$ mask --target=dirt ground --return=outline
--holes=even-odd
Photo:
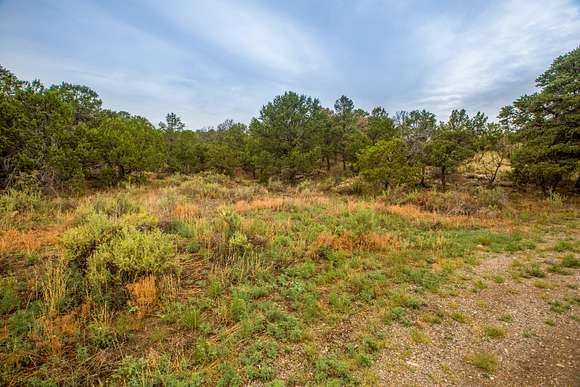
[[[428,312],[419,312],[416,317],[419,328],[428,335],[428,342],[421,344],[411,339],[408,328],[397,325],[391,325],[385,329],[385,335],[390,338],[390,343],[374,366],[382,385],[405,386],[443,385],[520,386],[580,386],[580,325],[577,307],[579,297],[580,273],[573,269],[564,274],[551,273],[546,269],[563,255],[579,255],[570,252],[558,253],[545,248],[544,252],[520,253],[509,255],[489,255],[482,257],[481,263],[470,272],[463,272],[455,292],[439,295],[432,294],[425,297]],[[492,371],[484,370],[470,363],[469,358],[475,352],[493,353],[497,361],[496,369]],[[514,276],[516,264],[523,261],[529,267],[534,264],[541,269],[545,278]],[[486,328],[491,325],[503,328],[504,336],[493,338],[486,334]],[[427,313],[431,316],[439,312],[443,317],[438,324],[422,316]],[[563,307],[551,307],[553,300],[558,300]]]

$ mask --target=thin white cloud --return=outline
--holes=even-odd
[[[482,110],[494,119],[500,106],[509,103],[523,92],[532,90],[534,78],[545,69],[553,58],[576,47],[580,33],[580,13],[578,4],[567,0],[536,1],[532,0],[501,1],[473,20],[454,19],[450,16],[436,19],[421,28],[417,36],[423,47],[425,60],[429,63],[429,70],[422,90],[415,104],[432,109],[443,119],[454,108],[468,107],[472,110]],[[522,91],[523,81],[530,85]]]
[[[335,23],[315,12],[307,17],[298,13],[284,13],[284,7],[232,0],[198,1],[175,0],[162,4],[153,0],[134,3],[138,6],[131,15],[124,7],[109,7],[90,1],[56,0],[35,3],[8,0],[0,3],[0,53],[2,64],[24,79],[39,78],[47,84],[66,81],[88,85],[100,94],[107,107],[145,116],[156,123],[169,111],[174,111],[194,128],[216,124],[226,118],[248,121],[272,97],[289,89],[320,97],[328,106],[341,94],[350,95],[357,104],[369,109],[381,103],[391,110],[425,108],[432,110],[443,120],[451,109],[464,107],[471,111],[482,110],[493,118],[500,107],[533,88],[533,79],[558,55],[575,48],[580,31],[580,5],[572,0],[516,0],[489,2],[482,14],[469,19],[465,15],[468,6],[446,6],[439,13],[417,2],[401,4],[393,1],[370,0],[311,5],[318,7],[332,7],[338,19]]]
[[[231,57],[249,61],[251,66],[260,66],[268,70],[282,71],[290,75],[298,75],[314,71],[328,71],[328,64],[325,58],[324,51],[317,39],[307,32],[306,26],[296,24],[292,19],[246,2],[230,0],[196,1],[178,0],[170,6],[154,4],[162,18],[168,20],[195,39],[205,41],[223,50]]]
[[[11,18],[1,17],[0,31],[4,31],[10,39],[0,39],[0,53],[2,57],[2,65],[15,72],[22,79],[39,79],[47,85],[64,81],[88,85],[99,93],[106,107],[144,116],[156,123],[163,119],[167,112],[174,111],[183,116],[185,121],[195,128],[214,124],[228,117],[246,120],[250,106],[247,96],[241,95],[223,81],[231,76],[226,69],[200,53],[195,47],[183,47],[171,40],[138,28],[90,3],[78,4],[64,2],[45,8],[39,16],[45,22],[37,24],[38,34],[51,33],[51,21],[47,21],[46,13],[57,12],[67,21],[59,25],[68,29],[82,28],[77,35],[69,36],[56,35],[56,39],[65,39],[67,46],[60,53],[49,50],[43,43],[27,37],[16,17]],[[18,14],[18,3],[6,4],[5,11]],[[252,99],[250,108],[255,109],[259,102]],[[218,104],[215,100],[222,100],[224,104]],[[99,39],[91,43],[94,36]]]

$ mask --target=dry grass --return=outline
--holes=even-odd
[[[156,283],[156,278],[153,276],[147,276],[133,283],[127,285],[127,289],[128,289],[131,295],[131,299],[132,303],[139,307],[139,312],[141,318],[149,307],[153,306],[156,302],[158,293]]]
[[[188,203],[186,204],[177,204],[173,210],[173,217],[183,221],[187,221],[191,220],[200,216],[200,212],[199,208],[192,204]]]
[[[179,270],[155,276],[139,273],[136,281],[118,289],[123,302],[129,297],[129,304],[120,309],[105,307],[96,294],[77,299],[74,272],[67,274],[54,258],[46,265],[36,260],[14,273],[22,283],[27,271],[39,274],[26,282],[28,302],[19,302],[21,307],[39,298],[44,302],[34,330],[27,331],[21,340],[30,340],[34,364],[13,373],[23,381],[34,373],[41,375],[41,368],[54,372],[55,380],[65,381],[72,370],[79,371],[78,384],[95,383],[99,379],[109,383],[121,358],[128,355],[146,364],[147,372],[202,372],[210,384],[217,384],[223,364],[234,364],[245,356],[245,349],[259,337],[285,344],[287,333],[295,329],[312,343],[334,349],[345,343],[344,331],[355,336],[367,329],[369,318],[381,319],[384,305],[394,301],[387,296],[411,283],[405,276],[395,278],[400,268],[413,267],[412,274],[425,275],[425,281],[436,281],[469,262],[456,258],[454,246],[480,230],[470,230],[456,237],[456,230],[480,228],[523,229],[530,221],[545,222],[575,214],[568,201],[565,208],[554,210],[543,200],[511,201],[503,210],[485,208],[468,214],[427,209],[431,204],[380,198],[373,199],[288,189],[276,193],[257,187],[208,183],[203,191],[197,188],[198,180],[182,188],[182,182],[161,180],[162,184],[104,192],[78,200],[90,210],[100,201],[112,201],[121,196],[157,221],[162,232],[176,235]],[[11,230],[0,234],[0,252],[42,251],[35,256],[63,255],[56,245],[61,235],[72,223],[61,213],[53,225],[26,231]],[[183,326],[182,310],[199,309],[201,322],[194,334]],[[202,362],[191,362],[199,338],[212,345]],[[411,337],[416,344],[428,344],[430,340],[418,324]],[[0,341],[6,341],[12,334],[6,324],[0,324]],[[293,364],[282,361],[275,368],[295,367],[301,371],[301,359]],[[243,312],[235,312],[233,300],[244,299]],[[468,318],[456,312],[447,320],[470,322]],[[101,334],[111,335],[110,342],[103,344],[95,340]],[[294,352],[301,356],[308,348],[297,342]],[[334,306],[329,295],[336,295],[345,310]],[[88,360],[79,360],[76,350],[87,350]],[[164,330],[161,339],[151,339],[154,329]],[[56,356],[72,366],[49,363]],[[456,295],[453,289],[442,288],[442,294]],[[211,192],[215,184],[222,187],[218,194]],[[415,257],[422,270],[414,270]],[[318,259],[328,251],[328,260]],[[495,211],[495,218],[483,211]],[[0,350],[0,364],[6,358]],[[297,384],[307,384],[308,376]],[[546,212],[546,220],[537,217]],[[80,219],[81,211],[73,213]],[[304,372],[316,372],[307,367]]]
[[[506,226],[509,225],[508,220],[496,217],[473,215],[445,215],[432,212],[424,211],[413,205],[387,205],[377,204],[376,209],[411,220],[415,222],[440,223],[448,227],[455,228],[492,227]]]
[[[65,349],[65,342],[78,336],[81,328],[80,323],[75,312],[71,312],[64,315],[56,316],[44,316],[39,319],[40,334],[42,334],[35,338],[39,346],[43,348],[47,355],[52,356],[62,356]]]
[[[0,235],[0,253],[11,253],[20,251],[24,251],[30,253],[38,250],[39,248],[47,246],[53,246],[57,244],[61,236],[68,226],[65,222],[61,224],[55,224],[46,229],[42,229],[23,231],[12,229],[5,232]]]
[[[319,234],[314,244],[314,250],[317,251],[325,247],[337,250],[351,252],[356,249],[371,251],[380,251],[397,250],[402,248],[403,244],[401,240],[398,236],[392,234],[384,233],[381,234],[373,232],[358,236],[348,232],[338,235],[323,232],[323,233]]]
[[[43,286],[41,287],[42,295],[47,316],[51,317],[57,315],[67,295],[67,276],[64,265],[60,262],[53,262],[49,259],[45,266],[44,277],[42,282]]]
[[[282,211],[294,208],[299,209],[315,206],[325,205],[329,203],[329,199],[322,196],[302,196],[298,197],[271,197],[249,201],[239,201],[235,203],[234,208],[236,212],[241,213],[267,209],[274,211]]]

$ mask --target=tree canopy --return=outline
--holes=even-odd
[[[580,166],[580,47],[556,59],[547,71],[537,78],[536,85],[541,91],[520,97],[511,105],[504,107],[500,114],[501,122],[515,132],[518,145],[513,153],[512,163],[516,180],[521,183],[536,183],[546,190],[553,190],[564,180],[578,174]]]
[[[332,108],[323,107],[316,98],[289,91],[266,103],[249,125],[228,119],[214,127],[191,131],[176,113],[169,113],[157,127],[144,118],[126,112],[106,110],[98,94],[86,86],[67,83],[46,87],[39,81],[22,81],[0,65],[0,188],[18,185],[22,181],[33,181],[45,191],[74,191],[87,186],[111,186],[128,179],[140,178],[146,173],[195,173],[208,170],[230,175],[243,173],[263,181],[274,178],[294,183],[303,178],[323,175],[360,176],[385,188],[400,184],[427,184],[427,177],[435,173],[444,189],[448,183],[448,176],[470,160],[474,160],[481,166],[486,184],[493,185],[502,166],[511,161],[514,179],[521,184],[536,184],[546,191],[556,189],[562,182],[574,180],[580,189],[580,48],[558,58],[536,81],[539,92],[523,96],[501,110],[498,122],[492,122],[480,111],[470,116],[465,109],[454,109],[446,121],[437,122],[435,114],[425,110],[401,111],[391,116],[384,107],[377,106],[368,112],[356,106],[353,100],[344,95],[337,99]]]

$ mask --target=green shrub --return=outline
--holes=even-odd
[[[550,308],[551,311],[560,314],[564,313],[570,309],[570,305],[565,303],[563,303],[557,300],[553,300],[549,302]]]
[[[376,214],[372,209],[364,208],[347,214],[347,215],[343,220],[342,225],[347,229],[351,231],[358,237],[368,234],[368,232],[376,229],[378,222]]]
[[[173,238],[157,229],[151,229],[142,225],[152,218],[145,212],[130,212],[120,216],[115,215],[111,218],[102,213],[93,212],[87,214],[80,225],[68,231],[62,238],[62,243],[66,250],[66,257],[69,267],[73,273],[78,273],[80,281],[97,302],[105,302],[114,301],[116,305],[121,305],[126,297],[125,285],[136,280],[142,276],[160,274],[176,268],[176,250]]]
[[[397,305],[413,309],[419,309],[421,306],[425,305],[425,301],[403,290],[395,291],[390,295],[391,301]]]
[[[487,189],[479,187],[476,192],[477,199],[481,205],[487,207],[497,209],[501,209],[505,207],[507,203],[507,198],[505,192],[500,187],[496,187],[491,189]]]
[[[437,273],[421,268],[416,269],[408,267],[403,267],[402,272],[405,278],[405,281],[411,282],[417,285],[418,288],[432,290],[436,289],[447,280],[447,274],[443,272],[444,273]]]
[[[91,261],[95,263],[89,267],[89,273],[93,267],[98,270],[99,265],[106,270],[106,267],[113,267],[111,274],[115,273],[122,278],[124,277],[133,280],[140,276],[150,274],[157,274],[166,271],[174,266],[174,262],[175,248],[173,239],[169,236],[157,229],[152,231],[141,232],[134,228],[128,227],[122,229],[118,236],[107,245],[103,245],[96,251],[94,256]]]
[[[235,368],[226,363],[220,367],[220,373],[222,376],[217,385],[219,387],[226,387],[241,386],[241,379],[238,373]]]
[[[136,213],[141,211],[140,207],[132,202],[131,203],[130,199],[125,195],[114,198],[99,197],[94,201],[93,207],[96,212],[100,214],[104,214],[110,217],[120,217],[127,214]]]
[[[279,351],[278,346],[274,341],[258,340],[250,347],[245,350],[243,355],[242,362],[245,366],[246,373],[249,380],[256,380],[265,381],[272,380],[276,374],[273,363]]]
[[[0,278],[0,315],[9,313],[15,310],[19,307],[20,302],[19,301],[18,284],[16,278],[12,277],[5,278]]]
[[[87,216],[83,224],[68,231],[62,236],[62,243],[66,249],[68,258],[74,262],[80,269],[85,269],[88,257],[94,252],[96,248],[112,239],[118,230],[118,226],[105,215],[93,213]]]
[[[114,373],[114,377],[123,381],[129,385],[140,385],[145,377],[145,372],[147,368],[147,363],[146,359],[142,358],[136,358],[130,355],[127,355],[120,361]]]
[[[564,240],[559,240],[555,245],[553,249],[558,252],[572,251],[574,250],[574,246],[572,242]]]
[[[237,233],[241,232],[241,225],[242,219],[240,215],[235,212],[229,211],[223,211],[220,215],[220,219],[224,222],[225,226],[224,231],[225,235],[225,239],[228,241]]]
[[[287,273],[291,276],[300,278],[307,279],[313,276],[316,271],[316,266],[312,261],[308,260],[302,263],[292,266],[287,269]]]
[[[298,342],[304,335],[300,321],[290,314],[280,308],[275,303],[267,302],[260,305],[266,317],[267,323],[267,332],[276,338],[282,341]]]
[[[207,280],[209,281],[208,286],[208,292],[211,298],[217,298],[222,294],[223,290],[222,284],[220,280],[214,277],[211,277]]]
[[[175,223],[174,221],[173,227],[175,234],[183,238],[194,238],[196,235],[196,225],[193,223],[180,221],[176,221]]]
[[[543,272],[538,264],[533,264],[525,270],[525,275],[529,277],[543,278],[545,277],[545,273]]]
[[[11,336],[16,337],[21,336],[25,334],[31,330],[34,326],[36,322],[35,318],[36,316],[35,310],[31,308],[25,309],[18,310],[12,315],[8,321],[8,329]]]
[[[348,363],[340,359],[333,353],[318,360],[315,365],[316,369],[316,380],[319,382],[324,382],[330,379],[340,379],[341,384],[352,384],[352,377],[350,373],[350,369]]]
[[[368,275],[358,275],[351,280],[351,287],[353,292],[361,299],[366,302],[369,302],[377,297],[377,293],[375,285],[375,281]]]
[[[0,214],[3,215],[13,213],[42,212],[48,208],[47,201],[40,192],[33,190],[23,190],[9,189],[0,195]]]
[[[193,358],[197,364],[205,364],[209,363],[213,361],[218,358],[219,352],[219,348],[214,344],[202,338],[197,340],[194,352],[193,353]]]
[[[88,324],[89,339],[91,343],[95,346],[99,348],[105,348],[109,347],[115,343],[116,339],[115,333],[113,328],[107,323],[103,321],[94,321]]]
[[[228,239],[228,245],[230,253],[236,256],[243,256],[251,250],[252,246],[247,237],[244,233],[237,231]]]

